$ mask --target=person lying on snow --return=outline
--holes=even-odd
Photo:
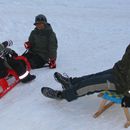
[[[30,81],[31,81],[37,77],[35,75],[31,75],[26,69],[26,65],[24,61],[20,60],[17,60],[15,59],[18,55],[15,51],[9,48],[8,47],[14,44],[13,43],[10,39],[9,41],[4,41],[4,42],[0,44],[0,78],[3,78],[7,76],[8,74],[7,68],[11,68],[12,69],[18,74],[19,78],[22,83],[26,83]]]
[[[29,61],[31,65],[31,68],[34,69],[40,68],[44,67],[45,64],[49,64],[49,68],[54,69],[52,68],[56,68],[57,49],[58,45],[56,35],[51,26],[47,21],[47,19],[44,15],[40,14],[35,17],[35,21],[34,25],[36,26],[34,30],[32,30],[31,35],[30,33],[29,39],[24,45],[25,47],[28,51],[23,54]]]
[[[130,107],[130,44],[129,44],[124,55],[123,55],[122,59],[115,63],[115,64],[112,68],[105,71],[94,74],[92,74],[80,77],[66,77],[63,75],[57,72],[54,73],[54,78],[62,85],[63,89],[63,91],[55,90],[52,89],[47,87],[43,87],[41,90],[42,94],[47,97],[51,98],[60,99],[65,99],[70,102],[82,96],[92,94],[96,92],[100,92],[106,90],[114,91],[118,94],[122,94],[125,96],[123,97],[121,105],[124,107]]]

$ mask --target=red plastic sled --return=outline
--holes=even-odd
[[[16,86],[19,82],[20,81],[18,76],[16,72],[14,70],[10,69],[8,69],[8,74],[5,78],[1,78],[0,81],[0,86],[2,90],[1,90],[0,94],[0,98],[1,98],[8,92]],[[29,72],[31,68],[30,64],[26,58],[27,57],[22,56],[18,56],[17,58],[16,56],[16,60],[22,60],[26,63],[27,67],[27,69]]]

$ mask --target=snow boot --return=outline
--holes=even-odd
[[[23,83],[27,83],[35,79],[37,77],[34,75],[29,74],[23,79],[21,79],[22,84]]]
[[[61,74],[57,72],[55,72],[54,75],[55,80],[59,82],[60,84],[61,82],[62,87],[64,90],[69,88],[73,85],[71,83],[71,78],[69,78],[66,74],[66,77]]]
[[[57,90],[53,90],[53,89],[47,87],[43,87],[42,89],[41,87],[41,93],[45,96],[49,98],[56,99],[63,99],[62,96],[62,92]]]

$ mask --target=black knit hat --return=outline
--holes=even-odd
[[[40,22],[43,22],[45,25],[47,23],[47,19],[46,16],[45,16],[41,14],[40,14],[35,17],[35,21],[34,25],[35,25]]]

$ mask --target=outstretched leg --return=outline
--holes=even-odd
[[[76,78],[78,81],[74,84],[73,83],[73,79],[75,79],[75,78],[71,78],[71,79],[66,78],[59,73],[57,71],[54,75],[58,77],[56,77],[59,83],[61,83],[62,86],[65,86],[62,92],[61,90],[60,93],[59,93],[63,99],[67,99],[65,100],[70,101],[77,99],[79,97],[83,96],[87,94],[87,95],[92,94],[96,92],[98,92],[109,89],[110,90],[115,91],[115,85],[113,84],[114,76],[113,77],[111,70],[108,74],[108,72],[101,72],[99,75],[99,73],[86,76],[85,76],[78,78],[80,79]],[[45,91],[49,93],[49,91],[54,91],[52,92],[56,91],[49,88],[45,88],[43,92],[43,94],[48,97],[51,97],[47,95],[49,94],[46,94],[44,92]]]

